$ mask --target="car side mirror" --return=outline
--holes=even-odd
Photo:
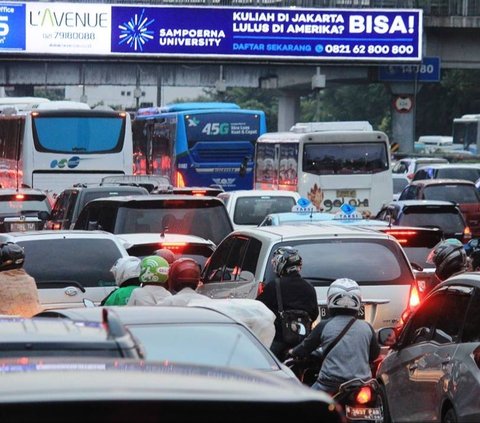
[[[386,328],[382,328],[378,331],[377,338],[380,345],[389,347],[394,345],[397,341],[396,333],[393,327],[387,327]]]
[[[85,298],[84,297],[83,302],[84,306],[87,308],[96,307],[94,302],[92,300]]]

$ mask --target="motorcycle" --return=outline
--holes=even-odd
[[[340,405],[343,411],[347,422],[370,422],[383,423],[384,419],[384,414],[383,399],[380,386],[377,380],[373,378],[366,380],[357,378],[344,382],[333,395],[334,400]],[[321,350],[315,350],[307,358],[291,357],[287,358],[284,362],[296,375],[300,381],[308,386],[312,386],[317,379],[322,363],[322,354]]]

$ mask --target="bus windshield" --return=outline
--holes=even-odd
[[[125,130],[125,121],[123,117],[119,115],[117,116],[102,117],[82,116],[39,116],[33,118],[34,138],[36,148],[40,151],[46,152],[65,153],[103,153],[121,151],[123,145],[123,141]]]
[[[327,174],[353,174],[378,173],[387,170],[389,165],[387,149],[385,143],[330,143],[314,144],[305,144],[302,171],[318,175]]]

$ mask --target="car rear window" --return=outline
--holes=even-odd
[[[442,168],[438,170],[436,178],[460,179],[469,180],[473,182],[480,178],[480,169],[472,168]]]
[[[160,233],[164,230],[171,233],[195,235],[212,241],[217,244],[234,229],[223,202],[206,200],[202,201],[169,200],[160,202],[138,202],[135,207],[121,207],[118,212],[114,233]]]
[[[24,268],[35,280],[39,288],[58,288],[64,286],[59,282],[67,280],[80,283],[83,287],[115,286],[115,280],[110,270],[115,261],[123,255],[113,240],[105,239],[97,239],[93,238],[83,239],[76,238],[68,239],[57,238],[59,239],[48,239],[20,241],[17,243],[25,249],[25,261]]]
[[[49,203],[45,195],[30,195],[26,194],[21,196],[14,194],[10,195],[4,195],[0,196],[0,213],[14,213],[16,214],[21,212],[36,211],[50,211]]]
[[[436,227],[447,233],[462,233],[465,227],[465,223],[459,211],[449,208],[415,208],[409,209],[408,207],[400,217],[397,223],[398,225],[407,226]]]
[[[395,193],[399,193],[409,184],[409,180],[408,179],[400,178],[393,178],[393,192]]]
[[[250,197],[242,197],[238,198],[235,207],[233,220],[235,224],[242,225],[257,225],[262,222],[266,215],[273,213],[290,212],[296,203],[295,198],[288,196],[252,196]]]
[[[444,184],[440,185],[425,186],[424,191],[423,190],[425,199],[429,200],[452,201],[460,204],[463,203],[476,203],[480,202],[480,195],[477,190],[473,185],[457,184]]]
[[[329,286],[331,282],[340,277],[350,278],[357,281],[361,285],[386,285],[409,284],[413,277],[408,263],[399,245],[392,240],[384,239],[359,240],[355,239],[328,239],[330,240],[298,241],[275,245],[272,251],[283,245],[291,245],[297,249],[302,259],[302,266],[301,275],[315,286]],[[269,282],[274,280],[273,270],[268,266],[265,280]]]

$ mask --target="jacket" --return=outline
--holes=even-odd
[[[157,284],[147,285],[142,287],[138,287],[132,291],[130,298],[128,301],[127,305],[156,305],[164,299],[172,295],[164,286]]]
[[[0,314],[9,315],[15,315],[23,317],[31,317],[42,310],[35,281],[23,268],[19,268],[4,271],[0,271]]]
[[[103,300],[101,305],[112,306],[116,305],[121,306],[127,305],[133,290],[139,287],[138,285],[132,285],[120,287],[115,290],[106,298]]]

